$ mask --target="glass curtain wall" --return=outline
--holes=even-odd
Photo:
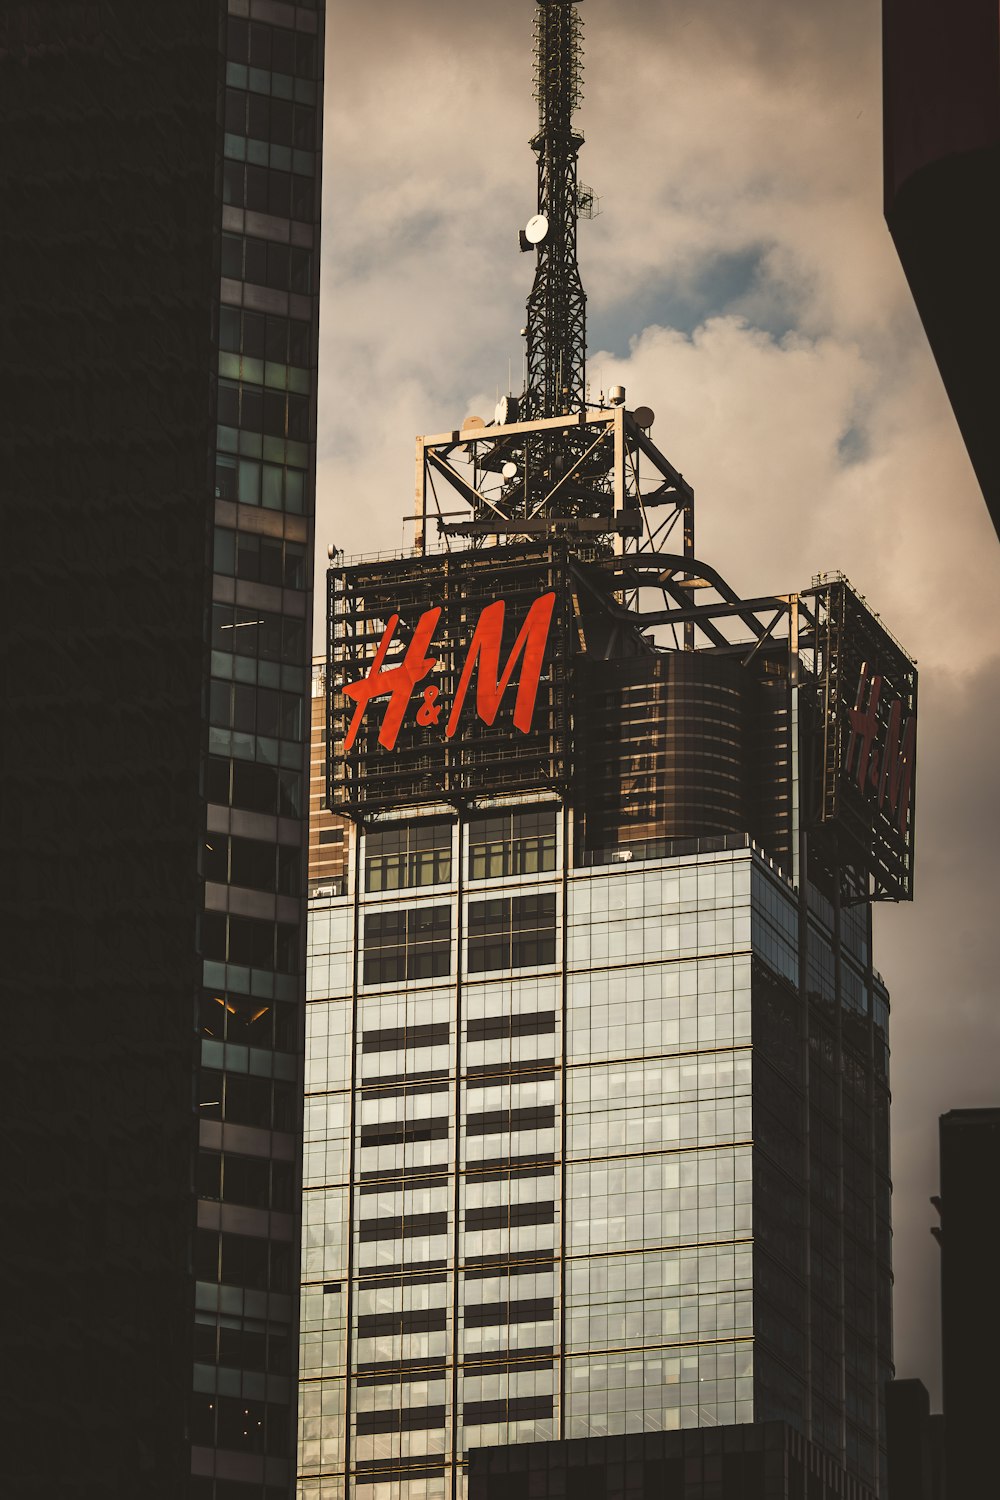
[[[314,901],[310,919],[300,1491],[302,1495],[442,1496],[462,1493],[461,1456],[470,1446],[752,1420],[754,1413],[751,872],[757,859],[748,847],[695,858],[569,870],[561,809],[542,808],[458,824],[392,825],[361,840],[347,897]]]
[[[296,1387],[302,1027],[315,446],[323,30],[323,1],[295,5],[228,0],[221,129],[220,281],[217,338],[215,510],[204,789],[208,806],[201,858],[205,897],[202,923],[203,985],[197,1018],[199,1034],[195,1364],[192,1434],[193,1500],[288,1497],[293,1484]]]
[[[310,921],[300,1494],[435,1497],[463,1494],[462,1454],[476,1446],[786,1419],[871,1485],[884,1441],[876,1391],[889,1366],[888,1287],[887,995],[871,967],[867,908],[838,912],[813,890],[805,904],[780,872],[750,845],[701,854],[570,869],[562,810],[540,808],[464,824],[400,823],[359,837],[347,896],[314,902]]]

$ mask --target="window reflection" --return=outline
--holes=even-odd
[[[375,892],[447,882],[451,877],[452,823],[430,820],[369,831],[365,839],[365,890]]]
[[[556,842],[556,811],[547,807],[541,810],[517,811],[475,820],[469,824],[469,871],[471,880],[497,879],[549,871],[555,868]]]

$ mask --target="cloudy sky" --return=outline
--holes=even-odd
[[[939,1402],[937,1261],[928,1196],[937,1189],[937,1115],[950,1108],[1000,1104],[1000,1017],[993,974],[997,746],[1000,742],[1000,551],[883,221],[881,194],[880,15],[879,0],[582,0],[586,50],[580,175],[601,197],[602,215],[580,227],[580,263],[588,298],[589,372],[594,390],[618,383],[656,412],[655,441],[696,488],[699,554],[746,594],[804,588],[819,570],[843,569],[919,661],[921,707],[915,904],[877,912],[876,961],[892,991],[896,1373],[921,1377]],[[332,541],[352,555],[409,544],[414,434],[449,430],[472,412],[491,418],[498,392],[520,387],[524,309],[534,261],[518,252],[515,234],[534,210],[532,0],[386,0],[368,7],[328,0],[318,551]]]

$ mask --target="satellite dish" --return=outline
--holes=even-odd
[[[549,223],[547,217],[541,214],[537,214],[528,221],[524,231],[525,238],[532,245],[537,245],[543,242],[549,232]]]
[[[503,465],[501,472],[503,479],[508,480],[512,480],[517,476],[518,470],[517,465],[513,462],[508,462]]]
[[[633,416],[637,426],[642,429],[647,430],[652,426],[655,419],[655,415],[652,409],[646,406],[640,406],[634,411]]]
[[[462,430],[475,429],[484,428],[486,424],[483,418],[477,415],[472,415],[465,418],[462,424]]]
[[[519,405],[517,397],[508,394],[498,402],[495,411],[495,420],[498,425],[506,425],[517,421],[519,414]]]

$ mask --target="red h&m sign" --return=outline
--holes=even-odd
[[[883,738],[882,727],[885,722],[885,706],[881,702],[884,679],[879,675],[872,675],[867,663],[863,662],[854,709],[848,709],[850,732],[843,768],[849,777],[857,751],[857,765],[854,774],[858,788],[869,797],[876,798],[880,812],[888,803],[888,812],[895,817],[897,829],[904,834],[910,807],[914,762],[916,721],[914,713],[903,719],[903,702],[897,697],[892,700]]]
[[[530,731],[556,595],[550,591],[533,602],[501,672],[500,657],[506,606],[502,599],[483,608],[469,645],[455,695],[443,730],[446,738],[454,737],[473,675],[477,671],[476,706],[479,718],[488,725],[493,724],[520,657],[521,666],[513,713],[513,725],[525,735]],[[437,606],[421,614],[402,661],[388,669],[384,664],[400,619],[395,613],[389,618],[368,675],[342,688],[356,705],[345,739],[345,753],[351,750],[371,699],[389,696],[377,740],[386,750],[393,750],[417,687],[437,664],[438,658],[429,654],[442,611]],[[439,688],[432,684],[423,687],[415,715],[416,723],[424,727],[436,726],[446,705],[439,701]]]

